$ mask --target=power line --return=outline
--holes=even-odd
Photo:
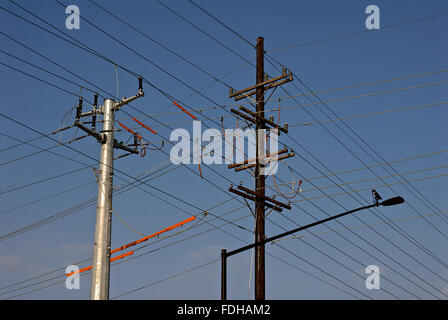
[[[83,188],[94,183],[95,183],[95,181],[91,181],[91,182],[81,184],[59,192],[55,193],[52,194],[39,199],[28,202],[24,204],[22,204],[13,208],[8,209],[0,211],[0,215],[12,212],[37,203],[68,193],[78,189]]]
[[[383,161],[385,161],[383,157],[382,157],[368,144],[349,126],[344,122],[346,121],[341,120],[344,125],[354,134],[371,150]],[[320,124],[322,128],[323,128],[348,151],[365,166],[367,165],[348,148],[334,135],[324,126]],[[355,143],[365,152],[376,162],[379,163],[375,159],[350,136],[336,124],[337,127],[343,132]],[[430,222],[425,219],[431,226],[439,232],[442,236],[446,237],[439,229]],[[402,175],[395,169],[389,164],[388,166],[393,169],[393,171],[397,173],[402,179],[406,181]],[[336,116],[338,115],[326,105],[326,103],[323,103],[323,105]],[[417,213],[419,212],[412,206],[407,201],[407,205],[413,209]],[[313,119],[317,120],[310,112],[306,112],[313,117]],[[373,170],[369,169],[374,175],[378,176]],[[417,191],[421,196],[422,194],[418,190],[413,187],[413,189]],[[314,92],[310,88],[305,85],[310,92]],[[320,101],[322,101],[317,95],[313,95]],[[320,108],[319,110],[323,113],[328,117]],[[410,191],[406,185],[404,186]],[[389,174],[389,171],[384,168]],[[303,85],[303,81],[300,80]],[[391,190],[395,192],[392,188]],[[437,211],[439,209],[436,207]],[[287,92],[284,88],[285,92]],[[428,199],[425,200],[429,201]],[[397,179],[398,182],[398,178]]]
[[[75,42],[69,40],[27,19],[15,13],[0,6],[0,9],[28,23],[56,37],[77,47],[89,53],[94,55],[103,60],[111,64],[119,67],[123,70],[136,77],[138,77],[138,74],[114,62],[103,55],[95,51],[90,49],[85,45],[73,37],[57,28],[43,19],[36,15],[32,12],[21,6],[15,2],[11,0],[8,1],[12,3],[26,12],[35,17],[46,24],[50,26],[54,29],[60,32],[66,36],[74,40]]]
[[[293,124],[289,124],[288,127],[296,127],[307,126],[320,123],[325,123],[344,120],[352,119],[356,119],[364,117],[368,117],[377,115],[381,115],[398,112],[421,109],[426,108],[440,106],[445,106],[448,102],[448,101],[442,101],[440,102],[408,107],[403,108],[380,111],[372,113],[368,113],[355,115],[336,118],[314,122],[310,122]]]
[[[172,11],[171,8],[170,11]],[[178,15],[178,14],[177,13],[177,15]],[[288,94],[289,96],[289,93]]]
[[[296,76],[296,77],[307,89],[312,95],[318,99],[320,103],[323,103],[321,99],[307,86],[303,82],[301,79]],[[211,16],[217,21],[222,24],[223,24],[221,21],[203,9],[200,9],[203,11],[207,13],[207,15]],[[344,125],[348,127],[352,132],[356,134],[356,135],[361,141],[366,144],[364,140],[360,139],[362,138],[357,134],[349,127],[346,125],[344,121],[343,120]],[[352,153],[356,158],[362,162],[362,160],[356,156],[348,149],[346,148],[350,153]],[[238,35],[241,39],[243,37],[235,31],[232,31],[233,33]],[[337,116],[325,103],[323,104],[332,112]],[[367,143],[367,146],[379,156],[377,152],[375,152]],[[331,134],[337,141],[341,143],[333,134]],[[283,87],[282,89],[289,95],[289,94]],[[232,29],[225,25],[226,28],[230,30]],[[281,65],[279,62],[274,59],[270,57],[272,59]],[[243,39],[248,43],[250,43],[247,39]],[[323,128],[327,130],[328,133],[330,133],[326,128],[322,126]],[[201,7],[196,4],[195,5],[197,7]],[[446,14],[442,14],[444,15],[448,14],[447,12]],[[384,162],[385,160],[381,158]],[[419,191],[415,189],[416,188],[413,188],[417,191]],[[430,201],[426,199],[427,198],[424,198],[428,201]],[[173,12],[171,9],[169,10]],[[375,174],[373,171],[371,172]],[[410,206],[409,204],[408,202],[408,206]],[[307,114],[311,115],[310,113]],[[344,146],[346,145],[341,144]],[[436,229],[440,232],[437,228]],[[437,206],[436,209],[438,209]],[[442,233],[441,233],[442,235],[444,234]],[[422,18],[425,19],[427,18]],[[314,116],[313,117],[315,120]]]
[[[157,88],[157,89],[166,95],[166,93],[163,92],[164,92]],[[165,192],[158,190],[163,193]],[[213,171],[217,172],[214,169]],[[215,184],[213,184],[211,181],[212,184],[216,186]],[[38,78],[35,77],[37,80]],[[154,87],[152,84],[150,83]],[[34,77],[34,76],[33,76]],[[51,139],[51,138],[50,138]],[[187,168],[188,168],[188,167]],[[191,170],[191,169],[190,169]],[[210,181],[209,182],[210,182]],[[153,187],[154,188],[154,187]],[[218,187],[219,188],[219,187]],[[222,189],[221,189],[222,190]],[[226,193],[227,193],[227,192]],[[240,226],[239,227],[240,227]]]
[[[148,252],[132,257],[132,259],[129,258],[115,263],[116,264],[126,262],[144,255],[150,253],[160,250],[164,248],[191,238],[216,229],[225,225],[230,224],[230,222],[226,222],[220,226],[215,226],[210,229],[201,232],[187,238],[182,239],[152,250]],[[56,269],[28,279],[22,281],[16,282],[0,289],[2,290],[25,283],[48,275],[65,269],[65,267],[61,267]],[[14,292],[52,280],[58,278],[67,276],[63,274],[56,277],[44,280],[5,292],[0,293],[2,295]],[[159,237],[156,241],[150,242],[150,243],[139,247],[133,250],[135,251],[139,250],[145,247],[153,245],[159,242],[178,234],[178,233],[168,237]],[[88,258],[74,263],[76,265],[92,260],[92,258]],[[208,210],[215,208],[233,199],[228,199],[219,204],[209,208]],[[234,209],[223,214],[220,216],[224,216],[230,213],[232,213],[242,208],[242,207]],[[193,227],[196,228],[200,225],[208,223],[206,222],[201,222],[200,224],[197,224]],[[243,218],[239,218],[232,221],[235,222],[240,220]],[[209,222],[218,218],[214,218],[210,219]]]
[[[305,235],[299,236],[295,236],[288,238],[283,238],[276,240],[272,241],[275,242],[282,241],[291,239],[296,238],[301,238],[309,236],[314,236],[317,234],[321,235],[322,234],[328,234],[338,232],[345,231],[349,229],[355,229],[366,228],[367,224],[361,224],[363,225],[359,225],[351,226],[347,228],[343,228],[335,229],[335,231],[329,231],[317,233],[310,233]],[[394,223],[399,222],[415,220],[423,218],[421,216],[417,215],[418,216],[414,216],[408,217],[392,220]],[[443,212],[433,213],[424,214],[424,216],[428,217],[437,215],[441,214],[445,215],[448,214],[448,210]],[[368,224],[371,226],[378,226],[386,224],[385,222],[380,222],[373,224]]]
[[[167,6],[168,9],[174,13],[179,16],[179,15],[172,10],[173,9],[169,9]],[[181,17],[184,21],[186,19],[182,17]],[[162,5],[166,7],[166,6],[162,4]],[[288,93],[287,93],[288,95],[290,94]],[[158,2],[160,3],[159,0]],[[283,90],[285,90],[284,88]]]
[[[387,79],[374,81],[370,82],[358,83],[349,86],[327,89],[319,90],[314,92],[315,94],[328,93],[362,87],[385,83],[402,80],[409,79],[441,73],[448,71],[448,69],[439,69],[439,70],[428,72],[409,75]],[[368,96],[396,92],[411,89],[415,89],[412,87],[401,87],[403,88],[394,89],[397,91],[378,91],[370,93]],[[277,98],[283,100],[312,95],[313,94],[305,92],[300,94],[292,95],[281,96]],[[194,111],[201,112],[211,110],[215,110],[219,107],[213,106],[201,106],[201,107],[193,109]],[[221,107],[225,108],[238,106],[243,105],[251,104],[251,102],[243,102],[239,103],[223,105]],[[157,116],[161,116],[177,114],[181,114],[181,111],[170,111],[172,112],[160,114],[160,113],[151,115],[154,117]],[[346,97],[346,99],[355,99],[364,97],[364,95],[360,96],[354,96]],[[265,112],[270,111],[278,111],[278,108],[274,108],[270,109],[266,109]],[[301,104],[294,105],[298,107],[304,106]],[[287,106],[288,109],[295,106]],[[323,102],[329,102],[328,100]]]
[[[441,280],[446,281],[441,276],[434,272],[415,258],[408,254],[402,249],[396,245],[387,238],[380,233],[373,229],[374,228],[368,227],[373,231],[392,244],[401,251],[423,266],[428,270],[438,276]],[[421,280],[425,281],[408,268],[394,259],[394,258],[387,254],[382,250],[374,246],[374,248],[403,268]],[[373,257],[372,255],[360,247],[356,244],[352,242],[342,235],[338,234],[341,237],[349,242],[356,247],[369,255]],[[294,203],[302,200],[291,201],[297,208],[303,211],[314,218],[314,219],[319,220],[312,215],[302,208],[299,207]],[[367,241],[361,236],[354,232],[350,228],[351,234],[352,233],[365,242],[369,245],[371,245],[371,243]],[[311,183],[317,189],[321,192],[325,194],[326,197],[331,197],[331,195],[328,195],[319,188],[315,186],[315,185]],[[405,278],[429,293],[428,291],[417,284],[413,281],[405,277]],[[323,212],[327,215],[329,214],[311,202],[311,204]],[[332,199],[334,202],[340,206],[345,210],[347,209],[336,201]],[[334,247],[334,246],[319,237],[319,239],[331,246]],[[439,290],[429,283],[425,282],[430,286],[435,289],[439,292]],[[333,229],[326,225],[327,229],[333,230]],[[360,218],[356,217],[359,221],[364,222]],[[337,221],[338,224],[345,225],[338,221]],[[366,188],[370,191],[372,188]],[[402,273],[398,275],[403,276]],[[287,216],[286,218],[291,221]],[[392,267],[391,269],[396,272]],[[334,248],[338,250],[340,249]]]
[[[310,276],[331,286],[353,297],[358,298],[352,295],[324,280],[315,276],[315,275],[297,267],[297,266],[287,262],[284,260],[274,256],[278,260],[300,271],[305,273]],[[59,271],[65,270],[65,267],[61,267],[63,268],[56,269],[46,273],[31,278],[23,281],[12,284],[6,287],[0,288],[1,291],[12,286],[18,285],[53,273]],[[46,288],[50,286],[64,282],[66,280],[59,282],[43,287],[11,297],[6,298],[9,299],[40,290]],[[179,242],[204,233],[213,230],[214,228],[200,232],[200,234],[196,234],[187,238],[180,240],[178,240],[174,243],[179,243]],[[411,219],[417,219],[422,217],[416,216],[415,217],[411,217],[403,219],[397,220],[394,222],[399,222]],[[75,263],[73,263],[77,265],[84,262],[91,260],[91,259],[85,259]],[[30,287],[31,286],[27,286],[22,288],[19,288],[15,291]],[[160,239],[151,244],[164,240]],[[119,262],[122,263],[129,260],[124,260]],[[57,278],[64,277],[65,275],[60,276],[54,278]],[[45,281],[50,281],[54,279],[52,278]],[[153,250],[147,253],[156,252]],[[39,283],[46,282],[44,281],[40,281]],[[270,252],[266,254],[271,255]],[[238,209],[244,208],[243,206]],[[365,226],[361,225],[360,228]],[[356,228],[355,226],[350,228]],[[144,246],[148,246],[148,244]],[[163,246],[166,247],[167,245]]]
[[[16,56],[6,51],[0,49],[0,52],[19,61],[31,66],[35,68],[51,75],[65,81],[75,85],[78,86],[80,85],[66,78],[60,76],[46,69],[40,67],[35,64],[32,63]],[[95,93],[95,91],[85,87],[82,87],[85,89],[93,93]]]
[[[44,83],[60,90],[70,94],[73,95],[77,96],[77,94],[56,85],[47,81],[32,75],[24,71],[11,66],[0,61],[0,65],[2,65],[8,68],[23,74],[28,76],[34,79]]]
[[[338,35],[324,39],[297,43],[292,45],[286,46],[279,48],[268,50],[269,53],[279,52],[288,49],[299,47],[312,45],[329,41],[350,37],[367,33],[373,31],[369,30],[364,30],[362,31],[343,34]],[[386,25],[382,25],[380,30],[374,30],[378,31],[403,25],[419,22],[436,18],[443,17],[448,15],[448,13],[435,14],[437,15],[428,16],[407,21],[391,24]]]
[[[338,193],[334,193],[330,195],[312,197],[310,198],[306,198],[303,200],[294,200],[291,202],[299,202],[307,200],[312,200],[326,198],[336,196],[345,195],[353,193],[358,193],[362,191],[371,191],[373,187],[377,189],[381,188],[386,187],[403,184],[407,182],[401,181],[399,182],[381,184],[383,185],[377,185],[369,187],[357,189],[355,190],[353,189],[349,191],[346,191],[342,189],[343,191]],[[412,182],[423,181],[437,178],[447,176],[448,174],[448,173],[444,173],[438,175],[420,178],[417,178],[409,181]],[[337,185],[338,188],[341,185]],[[319,190],[319,187],[315,189]]]
[[[342,289],[332,284],[327,281],[317,277],[310,273],[306,271],[288,263],[281,259],[273,255],[268,253],[272,257],[293,267],[298,270],[303,272],[310,276],[331,286],[351,296],[356,298],[356,297]],[[145,254],[153,252],[161,249],[161,248],[169,246],[175,243],[177,243],[212,230],[216,229],[215,227],[194,235],[187,238],[182,239],[146,253],[126,259],[116,263],[116,264],[126,262],[132,259],[138,258]],[[40,281],[36,283],[12,290],[11,289],[8,293],[27,288],[34,285],[53,280],[62,276],[58,276],[46,280]],[[9,299],[20,296],[40,290],[59,283],[62,283],[63,281],[59,282],[53,283],[52,284],[23,293],[11,297],[6,298]],[[54,271],[48,272],[43,275],[47,275],[58,271],[63,270],[63,267]],[[346,283],[338,279],[335,279],[347,286],[352,287]],[[136,250],[140,249],[149,245],[148,244],[135,249]],[[81,262],[87,262],[90,259],[86,259]],[[26,282],[27,280],[17,283],[20,284]],[[9,286],[5,288],[8,288],[16,284],[14,284]],[[331,276],[330,274],[322,270],[325,273]],[[31,279],[35,279],[39,277],[34,277]],[[239,210],[245,206],[238,208]],[[234,209],[230,212],[235,211]],[[0,289],[6,289],[4,288],[0,288]],[[236,219],[240,220],[241,218]]]
[[[322,281],[327,284],[330,285],[335,288],[341,290],[341,289],[330,284],[324,280],[323,280],[308,272],[304,271],[304,270],[297,267],[294,267],[297,269],[307,274],[318,280]],[[346,283],[338,279],[335,280],[338,280],[340,282],[356,291],[358,291]],[[268,255],[272,256],[274,258],[283,262],[284,262],[283,260],[279,259],[271,254],[268,253]],[[137,257],[133,257],[123,261],[121,262],[124,262]],[[138,290],[140,290],[140,288],[138,289],[132,290],[132,292],[134,292]],[[308,263],[315,267],[314,265],[306,261],[304,261]],[[323,272],[329,275],[331,275],[330,274],[324,271],[321,272]],[[124,295],[129,293],[131,292],[126,292],[128,293],[121,294]],[[145,289],[148,286],[144,286]],[[289,264],[290,266],[292,265],[290,264]],[[343,292],[347,293],[344,291],[343,291]]]
[[[213,15],[211,14],[206,10],[202,7],[197,4],[193,1],[191,0],[187,0],[197,8],[216,21],[242,40],[248,44],[254,49],[257,47],[249,41],[240,34],[228,26],[223,22]]]
[[[302,239],[296,238],[298,239],[300,243],[300,240],[308,246],[317,251],[326,257],[354,274],[364,280],[363,276],[352,270],[326,253],[322,250]],[[340,252],[349,257],[353,260],[357,262],[362,266],[366,266],[358,260],[354,258],[353,258],[328,242],[324,240],[320,237],[316,236],[317,237],[322,241],[326,243],[336,249]],[[397,284],[386,277],[385,279],[387,280],[396,286],[402,289],[414,297],[418,299],[420,299],[421,298],[417,296],[406,289]],[[398,296],[383,288],[384,291],[393,297],[399,300]],[[281,226],[270,219],[269,219],[273,224],[280,228],[284,231],[286,231],[286,229],[282,227]]]
[[[424,282],[438,292],[448,297],[444,292],[438,289],[428,282],[419,276],[414,272],[407,267],[400,263],[395,259],[378,248],[375,249],[380,252],[402,268],[416,277],[420,280]],[[341,250],[329,242],[320,237],[316,235],[310,231],[310,233],[314,235],[319,239],[339,252],[347,256],[353,260],[357,262],[362,266],[367,265],[362,263],[358,260],[351,257]],[[391,268],[397,274],[409,281],[434,297],[438,298],[415,282],[406,277],[402,274]],[[346,237],[342,235],[338,233],[336,234],[351,243],[356,247],[366,253],[371,257],[376,258],[376,257],[366,251],[359,246],[349,241]],[[415,297],[418,298],[418,297],[399,285],[389,279],[385,278],[390,282]],[[361,237],[350,228],[345,229],[349,231],[365,242],[370,243]],[[301,208],[294,204],[297,208],[302,210],[317,221],[318,219],[302,208]],[[299,224],[294,221],[290,218],[281,213],[280,213],[283,217],[290,221],[299,226]],[[335,232],[335,230],[328,225],[324,226],[330,230],[330,231]],[[369,229],[374,230],[370,225],[366,224]],[[284,228],[275,223],[273,223],[282,229],[285,230]],[[314,247],[305,241],[304,241],[308,246]],[[322,253],[331,259],[333,259],[324,253]],[[339,223],[341,225],[345,227],[345,224]],[[435,274],[442,279],[438,274],[434,273]],[[329,216],[327,213],[320,209],[322,211]]]
[[[382,250],[375,246],[372,246],[377,250],[403,268],[417,277],[421,280],[425,281],[405,266],[404,266]],[[370,256],[376,258],[371,254],[365,250],[355,243],[351,241],[341,234],[337,233],[337,235],[346,240],[353,245]],[[350,229],[347,229],[352,233],[369,245],[371,246],[371,243]],[[292,201],[293,205],[297,207],[299,210],[303,211],[316,220],[318,219],[302,208],[298,207],[295,203],[297,201]],[[328,216],[330,215],[312,202],[309,202],[314,206]],[[405,277],[399,273],[399,275],[403,277],[418,286],[424,290],[429,293],[428,291],[417,284],[413,281]],[[346,254],[341,251],[335,247],[331,244],[319,237],[318,238],[324,242],[346,255]],[[348,210],[339,203],[333,199],[331,200],[339,205],[345,210]],[[427,267],[425,266],[428,270],[432,272],[440,278],[445,281],[444,279]],[[311,183],[317,189],[328,197],[326,193]],[[373,231],[383,237],[382,235],[372,228],[368,227]],[[339,224],[345,227],[343,223],[339,221],[335,221]],[[427,282],[426,283],[430,286],[434,288],[438,291],[439,290]],[[333,229],[327,225],[324,226],[333,231]],[[291,221],[292,220],[283,215],[281,215]],[[363,222],[360,218],[356,217],[359,221]],[[403,250],[394,244],[399,249],[404,252]],[[392,267],[391,270],[396,272]],[[393,282],[397,286],[402,287]],[[405,291],[410,292],[403,288]],[[386,237],[385,239],[389,241]],[[369,187],[369,191],[371,190]],[[356,258],[355,261],[360,262],[356,260]],[[411,293],[415,297],[416,296]],[[328,258],[332,259],[331,257]],[[352,257],[349,258],[353,259]]]
[[[326,120],[321,120],[312,122],[288,123],[288,128],[309,126],[314,124],[334,122],[337,121],[353,119],[357,119],[365,117],[369,117],[378,115],[382,115],[399,112],[429,108],[434,107],[442,107],[448,104],[448,101],[440,101],[434,103],[398,108],[381,111],[373,112],[341,117],[339,118],[333,118]],[[235,116],[218,116],[216,117],[212,117],[212,119],[233,119]],[[171,125],[187,124],[191,121],[178,121],[180,122],[165,123]],[[283,108],[290,109],[297,107],[305,107],[305,105],[298,105],[294,106],[281,107]],[[265,112],[272,112],[279,111],[279,108],[273,108],[269,109],[266,109]],[[116,119],[121,121],[130,119],[127,116],[126,118]],[[157,124],[152,127],[160,127],[162,126]],[[140,128],[137,126],[133,127],[130,128],[132,129]],[[144,119],[147,117],[142,117],[139,119]]]
[[[200,28],[184,17],[175,11],[170,8],[160,1],[158,0],[154,0],[158,3],[177,16],[191,26],[218,44],[223,47],[227,50],[231,52],[238,57],[253,66],[254,66],[253,63],[249,60],[243,57],[226,45],[218,40],[214,37]]]
[[[354,184],[366,182],[374,180],[378,180],[397,176],[393,174],[393,175],[384,176],[380,177],[368,178],[360,180],[357,180],[346,182],[342,184],[336,184],[324,186],[320,186],[317,190],[317,188],[311,189],[303,189],[302,192],[306,192],[318,190],[338,187],[344,185]],[[419,173],[428,171],[435,170],[448,167],[448,165],[444,165],[440,166],[437,166],[403,172],[400,174],[405,175]],[[428,179],[431,179],[435,177],[439,177],[439,175],[435,176],[429,177],[422,177],[412,180],[415,181],[420,181]],[[384,187],[386,186],[406,183],[404,182],[396,182],[398,183],[390,184],[385,184],[381,186],[377,186],[380,187]],[[308,179],[306,180],[310,180],[312,179]],[[441,175],[444,176],[444,174]]]
[[[435,256],[432,252],[422,245],[406,232],[399,227],[400,231],[392,225],[388,225],[392,228],[425,252],[432,257],[437,261],[438,261],[444,265],[446,265],[442,260]],[[320,124],[323,129],[324,129],[350,153],[357,159],[365,166],[368,166],[357,156],[342,142],[332,133],[324,126]],[[322,162],[317,159],[312,155],[297,142],[292,136],[288,134],[289,138],[303,149],[309,154],[324,167],[330,172],[332,171],[322,164]],[[315,117],[305,109],[304,109],[313,119],[317,121]],[[431,222],[427,221],[430,225],[434,227],[438,232],[440,232]],[[407,203],[414,211],[418,213],[418,211],[408,203]],[[288,91],[286,89],[282,88],[285,92],[285,93],[289,95]],[[369,170],[378,177],[376,173],[370,169]],[[331,112],[331,110],[324,102],[324,104]],[[314,95],[320,101],[321,101],[318,96]],[[343,183],[345,182],[338,177],[338,178]],[[325,114],[320,108],[319,110]],[[382,215],[377,209],[376,211]],[[308,88],[311,93],[312,91]],[[293,99],[297,102],[298,104],[297,100]],[[441,234],[445,237],[443,233]],[[347,126],[344,122],[343,123]]]
[[[39,154],[43,152],[48,152],[48,153],[62,157],[67,160],[69,160],[69,158],[51,151],[50,150],[57,148],[65,144],[69,144],[73,141],[68,141],[64,143],[59,143],[56,145],[46,148],[42,148],[25,141],[16,138],[8,135],[6,134],[0,133],[0,135],[7,137],[13,140],[19,141],[24,144],[27,144],[40,150],[38,151],[21,156],[17,158],[0,163],[0,166],[6,165],[35,155]]]
[[[28,187],[45,182],[46,182],[62,177],[75,173],[79,172],[88,168],[89,168],[93,167],[89,165],[90,166],[86,166],[76,169],[72,170],[59,174],[46,178],[35,181],[21,186],[16,187],[6,190],[0,192],[0,195],[3,195],[12,192],[16,191],[21,190]]]
[[[393,160],[387,162],[371,165],[369,166],[370,168],[379,167],[389,164],[398,163],[413,160],[418,159],[435,156],[438,155],[448,152],[448,150],[442,150],[440,151],[433,152],[429,153],[426,153],[404,158]],[[314,180],[329,177],[329,176],[340,175],[365,170],[368,168],[366,167],[357,167],[359,168],[345,170],[336,172],[333,174],[323,175],[312,177],[308,177],[307,180]],[[288,185],[292,183],[286,183],[284,184],[277,184],[280,185]]]
[[[168,8],[170,11],[174,11],[172,10]],[[290,94],[288,93],[287,93],[288,95]],[[176,15],[178,15],[177,13]],[[185,20],[184,18],[183,20]],[[166,7],[166,6],[165,5],[165,7]]]
[[[187,205],[192,207],[203,212],[206,212],[195,205],[188,202],[159,188],[151,185],[143,181],[142,183],[149,187],[162,193]],[[4,117],[11,121],[23,126],[28,129],[40,134],[40,132],[12,118],[1,113],[0,112],[0,116]],[[118,169],[114,170],[128,177],[136,180],[137,181],[141,182],[141,179],[135,178],[124,172]],[[64,145],[64,146],[85,156],[91,159],[93,159],[92,157],[67,145]],[[160,199],[162,199],[160,197],[156,196],[155,195],[148,192],[150,194]],[[164,200],[167,204],[172,205],[174,205],[173,204]],[[55,140],[49,137],[47,137],[48,139],[53,140]],[[243,227],[239,226],[236,227],[242,228],[245,229]],[[0,237],[0,241],[4,238]],[[211,212],[210,215],[214,215]],[[97,160],[94,161],[98,162]],[[147,192],[146,190],[143,191]]]

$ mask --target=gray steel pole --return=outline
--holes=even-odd
[[[100,177],[98,183],[97,213],[95,231],[92,277],[91,288],[91,300],[109,300],[110,255],[111,239],[112,197],[113,175],[114,133],[114,108],[115,102],[108,98],[104,103],[102,111],[103,115],[103,133],[104,140],[101,147],[100,166]]]

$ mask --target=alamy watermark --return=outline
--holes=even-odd
[[[79,290],[80,288],[80,270],[78,266],[74,265],[68,265],[65,272],[67,277],[65,283],[66,287],[69,291],[74,289]]]
[[[251,128],[244,129],[207,129],[202,133],[201,121],[193,121],[193,133],[191,138],[190,132],[185,129],[176,129],[171,132],[170,141],[177,142],[172,148],[170,152],[170,159],[173,164],[199,164],[203,163],[208,165],[215,164],[255,164],[258,157],[259,162],[261,166],[260,171],[260,175],[273,175],[277,173],[278,169],[278,129],[263,129],[255,130]],[[269,131],[269,146],[267,146],[267,134]],[[256,152],[257,138],[258,140],[258,152]],[[203,147],[204,141],[208,143]],[[247,156],[245,151],[247,148]]]
[[[79,30],[80,28],[80,10],[78,6],[74,5],[70,5],[66,7],[65,13],[70,15],[66,18],[65,24],[66,28],[70,30],[74,29]]]
[[[365,272],[367,274],[369,274],[365,281],[365,285],[368,290],[376,289],[376,290],[380,289],[380,270],[378,266],[374,265],[370,265],[366,267]]]
[[[378,6],[374,5],[370,5],[366,7],[365,12],[367,14],[371,14],[366,18],[365,23],[366,28],[370,30],[373,29],[380,29],[380,10]]]

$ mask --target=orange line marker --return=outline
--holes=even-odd
[[[134,251],[130,251],[121,255],[110,259],[110,262],[112,262],[123,258],[131,255],[135,252]]]
[[[139,138],[139,139],[143,139],[142,136],[141,136],[133,131],[133,130],[130,129],[118,121],[117,121],[120,126],[121,126],[128,131]]]
[[[135,251],[132,251],[125,253],[121,255],[110,259],[110,262],[117,261],[115,260],[121,259],[125,257],[133,254],[134,252]],[[72,272],[65,275],[67,276],[70,276],[74,274],[81,273],[92,269],[93,267],[94,266],[90,266],[83,268],[76,272]]]
[[[90,266],[83,268],[76,272],[73,272],[66,274],[67,277],[70,276],[74,274],[81,273],[89,270],[92,269],[93,266]]]
[[[137,240],[133,242],[129,243],[111,251],[111,254],[128,248],[137,244],[148,240],[149,239],[166,232],[176,228],[187,223],[196,219],[196,218],[197,217],[193,216],[189,218],[169,227],[150,235]]]
[[[121,255],[110,259],[110,263],[111,262],[124,258],[124,257],[132,255],[134,252],[135,251],[130,251]],[[72,275],[75,274],[84,272],[92,269],[93,267],[94,266],[90,266],[83,268],[76,272],[73,272],[66,274],[67,277]]]
[[[166,228],[151,235],[147,236],[144,237],[135,241],[122,246],[111,251],[110,254],[112,254],[119,251],[124,250],[139,243],[146,241],[149,239],[166,232],[174,229],[187,223],[196,219],[196,218],[197,217],[193,216],[191,217],[186,219],[178,223]],[[135,251],[130,251],[121,255],[110,259],[110,262],[112,262],[125,257],[133,254],[134,252]],[[67,277],[72,275],[76,273],[79,273],[84,272],[90,270],[94,266],[89,266],[79,270],[78,272],[73,272],[66,274]]]
[[[145,128],[150,131],[154,134],[157,134],[157,132],[152,129],[144,124],[145,123],[140,122],[140,121],[133,117],[132,119],[136,122],[138,123]]]
[[[173,103],[183,111],[193,118],[194,119],[196,120],[197,118],[193,115],[180,105],[177,102],[173,101]]]

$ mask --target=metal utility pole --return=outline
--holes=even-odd
[[[257,153],[255,171],[255,192],[261,194],[263,197],[256,197],[255,204],[255,217],[256,221],[255,234],[255,242],[262,242],[265,238],[265,203],[264,199],[265,193],[265,176],[260,174],[260,164],[259,157],[264,156],[264,151],[261,155],[261,146],[264,146],[264,135],[260,134],[262,129],[266,129],[264,123],[258,119],[256,121],[256,147]],[[265,249],[264,244],[255,247],[255,300],[265,300]],[[256,84],[258,85],[264,81],[264,40],[261,36],[257,38],[256,53]],[[256,113],[264,119],[264,86],[260,86],[256,88]]]
[[[237,101],[246,98],[248,98],[256,104],[254,112],[240,105],[239,110],[231,109],[231,112],[255,125],[256,129],[256,152],[255,163],[250,163],[250,160],[228,166],[229,169],[234,168],[236,172],[254,167],[255,189],[254,191],[240,185],[237,190],[231,187],[229,191],[255,202],[255,242],[260,244],[255,247],[255,300],[265,300],[265,250],[263,241],[265,240],[265,206],[281,213],[282,208],[290,210],[291,207],[265,195],[265,180],[264,167],[265,161],[260,162],[274,156],[283,155],[278,157],[278,161],[284,159],[294,156],[294,153],[288,153],[288,149],[284,149],[277,152],[266,153],[265,146],[265,129],[268,129],[268,125],[273,128],[286,133],[288,132],[287,125],[281,127],[273,121],[273,118],[267,119],[264,117],[265,93],[268,89],[271,89],[293,80],[292,73],[288,74],[285,67],[281,75],[270,79],[264,74],[264,41],[263,37],[258,37],[256,48],[256,84],[245,89],[235,92],[232,88],[230,89],[229,98],[233,98]],[[256,100],[251,98],[255,94]]]
[[[109,294],[110,259],[111,237],[112,201],[113,171],[114,141],[114,108],[115,102],[110,99],[104,100],[103,111],[103,124],[102,129],[104,141],[101,146],[100,165],[100,175],[98,183],[98,191],[95,232],[91,292],[91,300],[109,300]]]
[[[82,113],[82,97],[79,101],[74,125],[95,138],[101,145],[101,150],[99,170],[97,206],[92,269],[91,296],[92,300],[109,300],[111,241],[112,203],[113,177],[114,149],[116,148],[127,151],[126,155],[139,153],[137,147],[137,134],[132,132],[134,136],[134,149],[114,139],[114,114],[124,105],[145,95],[142,89],[142,77],[139,77],[139,90],[137,94],[129,98],[124,98],[117,102],[111,99],[106,99],[101,107],[97,107],[97,101],[98,95],[96,94],[94,98],[93,110]],[[102,115],[102,131],[96,132],[96,119],[98,115]],[[81,122],[81,118],[89,116],[93,119],[89,122]],[[88,123],[92,124],[90,129],[84,125]]]

